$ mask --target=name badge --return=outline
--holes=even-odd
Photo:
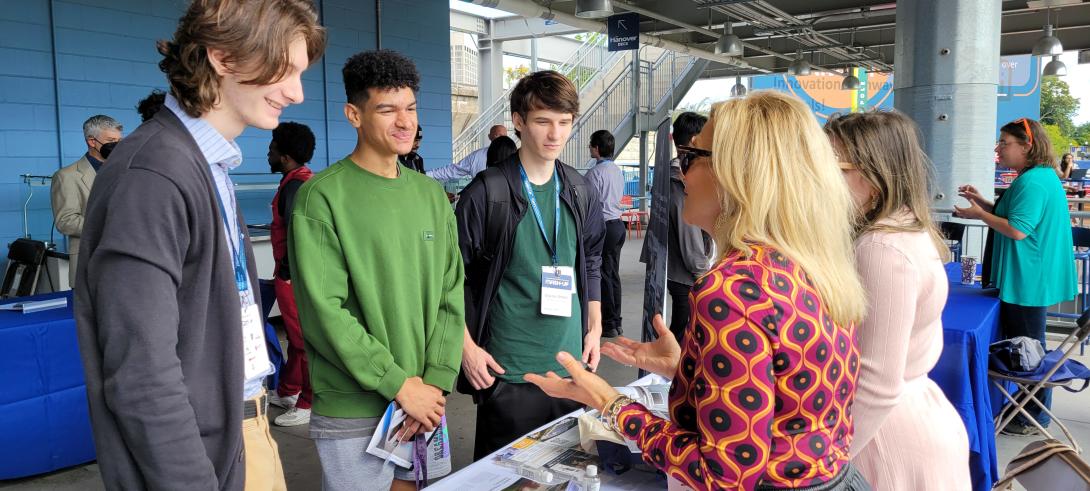
[[[258,376],[269,369],[269,361],[265,339],[264,326],[258,306],[252,303],[243,307],[241,313],[244,355],[244,368],[245,380],[249,380]]]
[[[563,266],[558,267],[550,266],[543,266],[542,271],[541,294],[541,314],[550,316],[567,317],[572,317],[572,295],[576,293],[573,267]]]

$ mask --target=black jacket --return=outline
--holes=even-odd
[[[87,204],[75,289],[75,318],[98,462],[105,489],[243,490],[245,475],[242,434],[244,367],[239,297],[210,169],[196,142],[172,111],[164,109],[122,141],[96,179]],[[261,305],[256,271],[252,266],[247,269],[257,305]],[[245,251],[249,265],[256,265],[247,236]]]
[[[517,152],[502,163],[479,173],[462,192],[455,211],[459,229],[459,243],[465,266],[465,321],[472,338],[479,346],[486,347],[490,338],[488,314],[498,286],[511,259],[515,230],[530,206],[521,191],[522,183]],[[587,330],[587,310],[589,301],[600,301],[600,282],[601,252],[605,229],[599,200],[595,191],[577,170],[557,160],[557,169],[562,185],[560,198],[574,214],[578,239],[575,271],[578,276],[577,289],[581,301],[583,331]],[[505,177],[508,187],[508,202],[513,208],[498,238],[486,237],[489,202],[485,184],[491,174]],[[461,373],[457,384],[460,392],[471,394],[476,392]],[[579,211],[576,203],[585,203],[586,210]]]

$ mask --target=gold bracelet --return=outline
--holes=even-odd
[[[617,419],[622,408],[630,404],[636,402],[631,398],[622,394],[614,398],[607,404],[603,408],[603,414],[606,419],[606,424],[610,429],[619,433],[620,429]]]

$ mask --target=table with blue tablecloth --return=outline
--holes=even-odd
[[[0,434],[4,435],[0,451],[0,479],[10,479],[42,473],[95,460],[95,454],[88,411],[83,373],[72,309],[71,291],[0,301],[4,304],[20,301],[67,298],[67,307],[26,314],[16,311],[0,311],[0,385],[4,388],[0,393]]]
[[[980,284],[961,285],[961,266],[958,262],[945,265],[951,286],[942,316],[944,335],[944,347],[938,362],[929,375],[940,387],[964,421],[969,438],[970,450],[970,467],[974,491],[989,491],[998,475],[990,384],[988,380],[988,347],[999,335],[999,301],[994,290],[981,289]]]

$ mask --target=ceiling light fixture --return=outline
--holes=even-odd
[[[796,58],[791,63],[788,68],[788,74],[796,76],[805,76],[811,74],[811,66],[809,62],[802,57],[801,48],[796,53]]]
[[[720,36],[715,46],[714,52],[717,54],[737,57],[743,55],[744,47],[740,38],[734,34],[731,22],[728,18],[724,28],[724,34]]]
[[[740,76],[736,76],[736,81],[735,85],[731,88],[730,93],[730,97],[741,97],[746,95],[747,91],[747,87],[741,83],[741,79]]]
[[[1043,56],[1058,55],[1063,52],[1062,42],[1053,35],[1053,27],[1050,21],[1050,8],[1046,15],[1046,24],[1043,29],[1043,37],[1039,38],[1033,45],[1032,52],[1033,56]]]
[[[1067,66],[1061,61],[1060,61],[1058,56],[1053,56],[1051,61],[1045,65],[1042,75],[1046,77],[1067,76]]]
[[[852,72],[853,69],[849,68],[845,76],[842,81],[841,88],[844,90],[855,90],[861,88],[861,82]]]
[[[606,17],[614,13],[610,0],[578,0],[575,13],[576,17],[586,19],[596,19]]]

